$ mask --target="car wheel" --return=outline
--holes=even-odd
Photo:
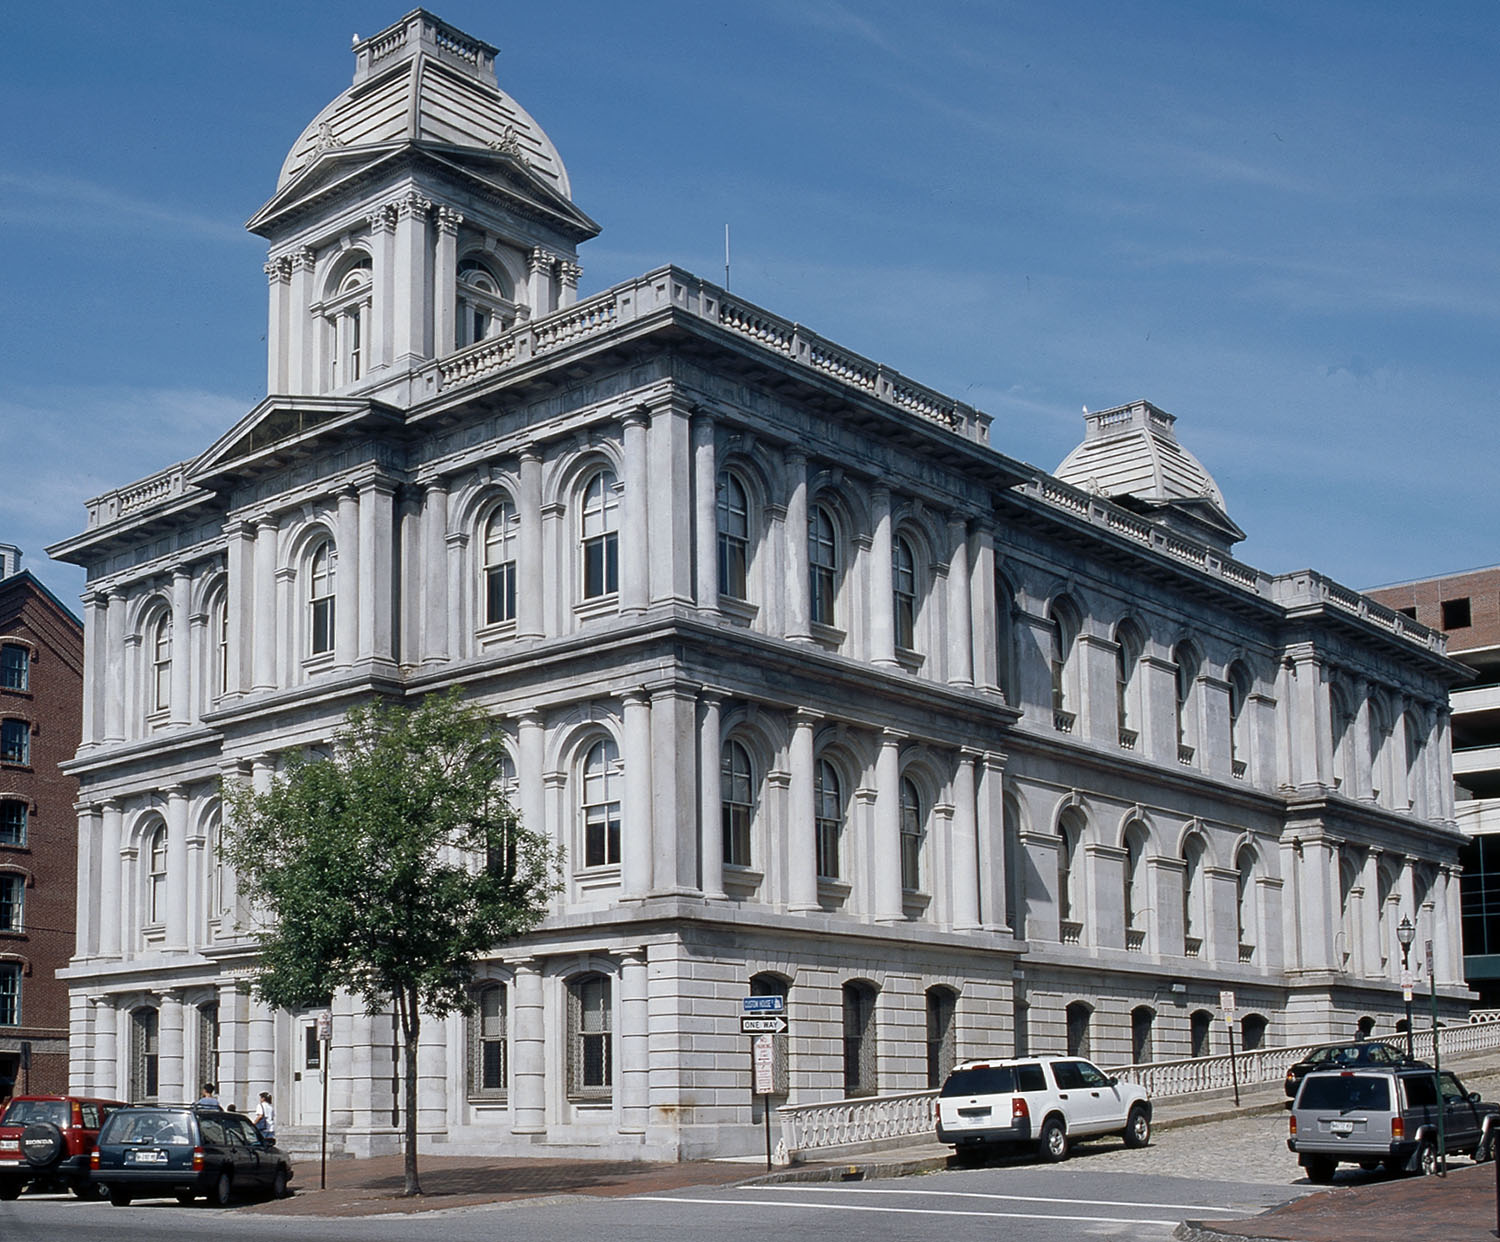
[[[1332,1182],[1337,1166],[1337,1161],[1328,1157],[1309,1157],[1304,1166],[1309,1182],[1316,1184],[1328,1184]]]
[[[1438,1170],[1438,1158],[1436,1146],[1431,1140],[1423,1140],[1417,1150],[1415,1160],[1415,1170],[1423,1176],[1431,1176],[1436,1174]]]
[[[7,1179],[0,1182],[0,1201],[10,1201],[19,1197],[23,1187],[23,1183],[15,1179]]]
[[[101,1197],[102,1187],[94,1183],[85,1181],[74,1183],[71,1187],[71,1193],[80,1200],[91,1201],[97,1200]]]
[[[273,1198],[278,1199],[286,1198],[289,1192],[287,1172],[285,1168],[278,1168],[271,1184],[271,1194]]]
[[[1142,1148],[1150,1144],[1151,1124],[1148,1111],[1141,1105],[1131,1107],[1123,1134],[1124,1143],[1127,1148]]]
[[[109,1200],[112,1205],[118,1207],[129,1207],[132,1201],[132,1196],[128,1191],[115,1187],[109,1187],[108,1192]]]
[[[1495,1136],[1493,1130],[1485,1133],[1474,1153],[1473,1158],[1476,1163],[1484,1163],[1495,1159]]]
[[[185,1206],[190,1206],[195,1200],[196,1196],[194,1192],[190,1190],[179,1190],[174,1193],[174,1197],[179,1204]]]
[[[1069,1139],[1065,1128],[1061,1120],[1055,1116],[1047,1118],[1042,1127],[1039,1136],[1039,1152],[1043,1159],[1049,1162],[1059,1162],[1066,1159],[1069,1149]]]
[[[213,1202],[220,1207],[227,1206],[231,1200],[232,1190],[232,1180],[229,1172],[223,1171],[219,1175],[215,1183],[213,1194]]]

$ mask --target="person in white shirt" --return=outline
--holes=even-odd
[[[269,1142],[274,1142],[275,1134],[275,1115],[271,1096],[269,1092],[262,1091],[252,1116],[252,1121],[258,1133]]]

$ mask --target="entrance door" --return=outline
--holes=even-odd
[[[294,1023],[294,1054],[293,1091],[291,1124],[298,1126],[318,1126],[321,1122],[324,1066],[322,1056],[323,1049],[318,1037],[316,1016],[309,1014],[296,1016]]]

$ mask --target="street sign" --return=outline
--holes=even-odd
[[[331,1040],[333,1016],[330,1010],[322,1010],[316,1016],[316,1036],[319,1041],[325,1042]]]
[[[774,1093],[774,1037],[769,1034],[755,1035],[753,1042],[754,1092],[758,1095],[770,1095]]]
[[[1428,939],[1425,943],[1425,954],[1426,968],[1429,979],[1435,978],[1433,941]]]
[[[755,1035],[784,1033],[789,1029],[789,1025],[783,1016],[777,1015],[772,1016],[742,1016],[740,1022],[742,1034]]]
[[[1224,1013],[1225,1020],[1232,1022],[1234,1018],[1236,997],[1232,990],[1221,990],[1220,995],[1220,1006]]]
[[[785,1012],[785,997],[773,995],[754,995],[742,997],[742,1013],[747,1014],[779,1014]]]

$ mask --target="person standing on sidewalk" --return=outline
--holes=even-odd
[[[269,1092],[262,1091],[252,1116],[252,1121],[258,1133],[269,1143],[275,1141],[275,1115],[271,1096]]]

